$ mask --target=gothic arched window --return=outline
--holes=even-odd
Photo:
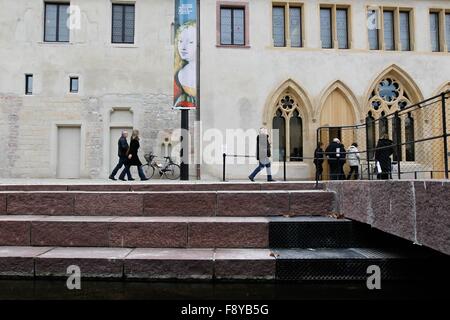
[[[369,112],[373,119],[378,121],[378,136],[380,137],[384,134],[389,134],[389,124],[387,116],[395,112],[400,111],[412,104],[410,98],[411,96],[401,82],[394,77],[388,75],[380,80],[372,91],[368,103]],[[414,121],[410,115],[404,121],[392,119],[392,139],[394,143],[401,143],[403,139],[406,141],[414,141]],[[401,148],[404,153],[406,150],[406,161],[414,161],[414,144],[408,144],[405,148]],[[398,155],[394,153],[394,160],[402,160],[402,154]],[[403,132],[404,127],[405,136],[401,135],[397,137],[397,132]],[[370,128],[371,132],[372,136],[372,128]],[[371,137],[369,136],[369,142]]]
[[[282,161],[285,155],[287,160],[294,161],[302,161],[303,153],[303,121],[301,115],[300,107],[293,96],[289,94],[285,94],[278,100],[276,111],[273,117],[272,124],[273,130],[279,130],[274,132],[274,144],[277,142],[276,139],[278,135],[278,144],[273,146],[274,148],[274,160],[278,161]]]

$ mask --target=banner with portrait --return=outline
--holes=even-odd
[[[197,9],[196,0],[175,0],[175,38],[174,45],[175,49],[174,78],[174,109],[195,109],[197,106]]]

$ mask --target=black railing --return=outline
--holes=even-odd
[[[374,159],[375,153],[385,148],[393,148],[393,163],[396,167],[396,177],[401,180],[405,174],[414,174],[415,179],[420,172],[430,172],[431,178],[449,178],[449,165],[448,142],[450,136],[449,109],[447,101],[450,97],[450,90],[377,119],[371,119],[369,114],[364,124],[348,126],[321,127],[317,129],[317,143],[338,138],[347,145],[356,142],[363,147],[358,152],[366,155],[367,161],[368,180],[373,178],[370,168],[370,164]],[[382,128],[385,130],[392,142],[392,146],[382,147],[377,147],[375,143],[376,137],[380,138]],[[415,170],[402,169],[410,163],[424,168]],[[330,132],[338,132],[339,136],[335,137],[330,136]],[[390,175],[395,170],[390,170]]]

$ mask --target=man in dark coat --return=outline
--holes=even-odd
[[[316,168],[316,181],[321,180],[322,178],[323,168],[324,156],[324,152],[322,148],[323,147],[323,143],[321,142],[320,141],[315,151],[314,152],[314,160],[313,162]]]
[[[125,166],[125,173],[127,174],[128,180],[133,180],[131,176],[131,174],[129,170],[125,165],[127,160],[127,154],[129,147],[127,140],[128,132],[125,130],[123,130],[121,136],[118,141],[118,153],[119,161],[115,168],[113,170],[109,177],[109,179],[114,180],[116,180],[115,176],[122,166]]]
[[[133,130],[132,135],[130,141],[130,146],[128,152],[126,163],[126,168],[129,172],[130,167],[133,166],[137,166],[139,176],[141,181],[145,181],[148,180],[145,175],[142,168],[142,164],[139,158],[138,153],[140,146],[139,139],[140,141],[139,135],[139,131],[137,130]],[[125,170],[120,174],[119,179],[123,181],[124,181],[125,171]]]
[[[391,172],[391,161],[390,157],[394,152],[393,141],[389,139],[387,134],[383,134],[383,136],[379,139],[376,147],[375,156],[375,160],[379,163],[381,168],[381,172],[377,172],[377,179],[387,180],[390,176]]]
[[[267,173],[267,181],[276,181],[272,179],[271,168],[271,163],[269,158],[271,155],[271,147],[269,141],[269,136],[266,128],[261,128],[260,133],[257,137],[257,149],[256,156],[259,163],[257,168],[252,172],[248,178],[253,182],[255,177],[265,166]]]
[[[328,159],[329,166],[330,170],[330,180],[338,180],[343,179],[343,165],[345,162],[345,149],[338,138],[334,138],[332,143],[327,147],[325,152]]]

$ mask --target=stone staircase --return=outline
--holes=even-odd
[[[66,277],[67,266],[78,265],[84,278],[144,279],[149,280],[163,279],[330,280],[354,280],[365,279],[367,266],[374,264],[382,265],[382,276],[386,279],[416,278],[426,274],[425,266],[435,259],[439,262],[441,257],[395,238],[345,219],[336,219],[329,216],[337,212],[334,193],[312,183],[186,183],[178,184],[44,185],[0,185],[0,277]],[[405,273],[403,267],[407,264],[410,271]]]

